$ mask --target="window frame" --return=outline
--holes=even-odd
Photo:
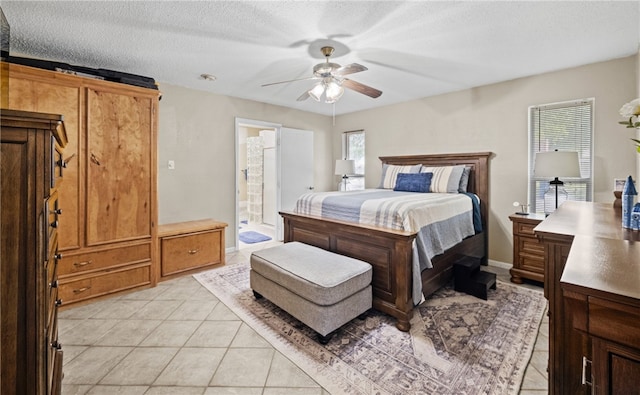
[[[554,149],[579,151],[581,178],[569,178],[561,179],[564,183],[565,190],[569,192],[570,200],[587,201],[593,201],[594,181],[593,177],[594,157],[594,120],[595,98],[587,98],[532,106],[528,107],[528,200],[530,212],[544,213],[544,193],[547,189],[551,180],[534,176],[535,154],[539,152],[553,151]],[[555,144],[542,147],[539,135],[545,131],[540,126],[540,111],[554,111],[570,108],[577,112],[585,112],[588,118],[575,118],[573,122],[580,122],[579,127],[575,129],[570,139],[558,141],[556,136]],[[571,119],[566,117],[564,126],[569,126]],[[589,141],[585,143],[584,138],[588,137]],[[584,135],[586,129],[589,136]]]
[[[342,159],[352,159],[357,160],[360,158],[354,158],[350,156],[349,137],[352,135],[363,135],[363,151],[361,161],[362,159],[362,173],[357,172],[358,166],[356,166],[356,173],[352,174],[346,174],[351,179],[358,179],[358,184],[362,184],[362,188],[364,188],[365,169],[366,157],[366,135],[364,129],[360,129],[356,130],[347,131],[342,133]]]

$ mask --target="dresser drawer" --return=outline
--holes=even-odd
[[[58,329],[57,310],[57,306],[53,311],[49,324],[47,328],[46,351],[47,371],[49,374],[49,380],[53,379],[52,378],[53,366],[56,354],[56,351],[60,349],[61,347],[58,341]]]
[[[218,264],[222,262],[222,230],[214,230],[214,231],[195,233],[170,237],[162,237],[161,244],[162,276],[166,276],[184,271],[214,264]]]
[[[59,207],[59,203],[57,190],[53,190],[50,197],[47,200],[46,206],[48,213],[48,225],[49,239],[52,239],[51,235],[56,232],[59,225],[59,215],[62,213]]]
[[[150,261],[151,257],[151,243],[136,245],[108,250],[76,255],[65,255],[59,269],[59,277],[64,278],[70,275],[100,271],[110,268],[115,268],[128,265]]]
[[[638,329],[638,322],[640,322],[640,307],[614,302],[596,297],[590,296],[588,308],[588,324],[590,334],[599,337],[640,350],[640,332]]]
[[[59,279],[59,297],[64,305],[75,302],[132,288],[145,285],[150,284],[150,263],[145,264],[139,264],[132,267],[127,267],[103,273],[96,273],[92,276],[88,276],[77,280]]]

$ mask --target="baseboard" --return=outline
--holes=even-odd
[[[488,262],[488,266],[492,266],[501,268],[506,269],[510,269],[514,266],[510,263],[509,263],[493,260],[489,259]]]

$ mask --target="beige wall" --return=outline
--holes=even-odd
[[[340,132],[363,128],[366,132],[366,187],[374,187],[379,183],[380,165],[377,157],[383,155],[490,151],[495,153],[490,165],[490,242],[489,259],[511,263],[512,257],[511,224],[507,216],[514,212],[513,201],[527,201],[528,131],[528,106],[584,98],[595,98],[595,127],[594,196],[596,201],[612,202],[613,179],[635,174],[635,149],[629,139],[633,133],[617,124],[619,117],[618,110],[624,103],[637,96],[638,55],[625,58],[466,90],[337,117],[334,129],[333,147],[334,159],[340,156]]]
[[[235,185],[236,181],[235,166],[235,117],[281,124],[288,127],[314,131],[315,186],[319,191],[331,188],[333,176],[332,133],[331,118],[319,115],[247,100],[233,98],[161,83],[162,98],[159,111],[158,159],[159,163],[158,180],[159,224],[208,218],[212,218],[229,224],[226,233],[226,247],[234,247],[235,211]],[[175,170],[167,170],[167,160],[175,160]]]
[[[594,169],[596,201],[611,202],[613,179],[636,174],[636,155],[631,142],[632,132],[617,124],[621,105],[640,95],[640,75],[639,55],[506,82],[336,117],[335,127],[330,117],[163,84],[159,87],[164,94],[160,103],[159,146],[159,220],[160,224],[211,217],[228,223],[226,246],[232,248],[235,222],[235,117],[278,123],[291,128],[314,130],[316,190],[330,190],[334,185],[333,162],[341,156],[341,132],[363,128],[366,132],[366,187],[376,187],[380,176],[379,155],[490,151],[495,153],[491,163],[490,259],[510,263],[512,258],[511,224],[507,216],[514,211],[513,202],[527,200],[527,108],[532,105],[584,98],[595,97],[595,154]],[[169,159],[176,160],[176,170],[167,170],[166,164]]]

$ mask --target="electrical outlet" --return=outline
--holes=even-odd
[[[170,170],[174,170],[175,168],[175,161],[173,160],[169,160],[168,163],[168,169]]]

